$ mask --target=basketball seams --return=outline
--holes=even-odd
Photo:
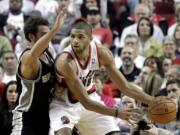
[[[149,109],[152,110],[156,107],[162,104],[172,103],[173,104],[176,106],[177,105],[173,102],[161,102],[157,104],[156,104],[152,107]]]
[[[149,105],[149,113],[150,119],[154,122],[162,124],[164,124],[168,123],[176,118],[176,103],[171,100],[172,99],[168,99],[162,98],[160,97],[158,101],[158,99],[154,101],[151,105],[150,107]]]
[[[149,107],[149,116],[152,121],[160,124],[165,124],[170,122],[176,118],[176,115],[177,111],[176,113],[177,107],[176,109],[176,104],[172,99],[162,96],[158,97],[157,96]]]
[[[176,112],[176,107],[173,111],[166,113],[157,114],[153,113],[155,114],[151,113],[151,115],[164,115],[169,114],[175,112]]]

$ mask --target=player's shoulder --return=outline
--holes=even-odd
[[[101,44],[97,44],[97,47],[99,55],[107,54],[110,50],[105,46],[104,46]]]
[[[30,63],[30,61],[32,58],[31,54],[29,49],[25,50],[20,56],[19,61],[21,61],[22,65],[24,62],[25,64]]]
[[[57,62],[63,64],[68,63],[72,61],[73,61],[74,58],[73,57],[70,53],[66,52],[61,52],[63,53],[58,54],[55,60],[56,64]]]

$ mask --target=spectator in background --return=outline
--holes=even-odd
[[[101,19],[100,10],[99,11],[98,7],[89,7],[87,11],[87,15],[86,17],[87,21],[91,24],[92,28],[92,32],[93,36],[100,40],[102,44],[103,45],[109,48],[113,47],[112,46],[112,43],[113,37],[111,29],[103,27],[101,23]]]
[[[139,50],[139,54],[145,57],[153,56],[157,56],[158,57],[162,56],[162,44],[158,41],[152,37],[154,30],[153,24],[151,22],[149,18],[145,17],[141,17],[139,21],[138,20],[137,28],[137,32],[139,37],[140,45]]]
[[[19,30],[23,30],[25,18],[24,19],[25,15],[22,11],[23,3],[23,1],[21,0],[9,0],[9,11],[6,22],[7,23],[7,27],[11,27],[15,29],[16,30],[21,29]]]
[[[153,72],[147,76],[143,85],[143,88],[144,92],[152,96],[156,96],[159,92],[162,84],[163,83],[163,79],[157,72]]]
[[[162,67],[162,63],[161,59],[155,56],[150,56],[149,58],[148,56],[144,62],[144,66],[148,66],[152,68],[151,69],[157,73],[162,77],[164,76],[163,70]]]
[[[137,24],[141,17],[146,17],[150,18],[151,16],[151,12],[148,6],[144,4],[138,4],[135,9],[135,14],[136,22],[133,24],[125,28],[124,29],[121,36],[120,47],[122,48],[124,45],[124,40],[126,36],[126,35],[131,34],[133,34],[138,35],[137,30]],[[164,37],[164,36],[161,30],[157,25],[153,24],[154,30],[153,35],[152,33],[152,37],[158,41],[162,42],[162,41]]]
[[[41,14],[44,19],[45,17],[48,21],[52,21],[51,20],[51,15],[53,15],[52,17],[55,15],[52,14],[57,14],[56,13],[58,10],[58,2],[55,0],[38,0],[36,4],[34,9],[38,11],[40,11]]]
[[[172,64],[172,60],[169,58],[163,58],[162,61],[162,66],[164,74],[166,74],[166,73]]]
[[[176,57],[179,58],[180,58],[180,23],[178,23],[175,28],[174,35],[173,36],[176,46]]]
[[[169,37],[165,37],[163,41],[163,51],[164,55],[163,53],[163,58],[167,58],[171,60],[172,62],[172,64],[174,64],[178,61],[180,61],[180,55],[179,58],[177,52],[176,54],[177,50],[177,47],[175,41],[174,42],[173,38]]]
[[[88,8],[93,7],[98,7],[98,8],[100,12],[101,18],[102,16],[102,21],[106,20],[107,14],[107,0],[83,0],[83,4],[82,4],[80,9],[81,11],[81,16],[85,18],[86,17]]]
[[[164,95],[162,96],[167,96],[168,92],[167,94],[166,85],[166,83],[171,80],[173,79],[177,79],[180,78],[180,66],[178,65],[171,65],[168,69],[166,73],[165,71],[164,81],[161,87],[161,89],[159,93],[157,94],[161,96]]]
[[[156,1],[154,0],[139,0],[140,2],[141,3],[146,4],[149,8],[151,12],[151,16],[150,21],[151,19],[152,23],[158,25],[160,27],[164,34],[165,36],[167,33],[168,27],[168,23],[166,19],[166,18],[163,17],[155,13],[155,7],[156,9],[155,4]]]
[[[137,107],[136,103],[134,99],[124,95],[125,96],[122,96],[120,104],[120,109],[129,108],[137,108]],[[120,131],[121,135],[129,135],[132,127],[133,125],[127,121],[125,120],[119,119],[117,120],[118,122],[118,126],[120,127]]]
[[[15,81],[16,80],[17,64],[17,58],[14,52],[12,51],[8,51],[4,53],[3,58],[2,64],[4,69],[4,76],[2,80],[2,82],[6,84],[11,81]]]
[[[122,49],[121,54],[122,66],[119,68],[121,69],[119,69],[124,76],[129,82],[133,82],[137,77],[139,74],[141,70],[138,68],[136,66],[134,62],[134,60],[136,57],[135,50],[133,48],[126,46]]]
[[[10,42],[7,37],[3,36],[0,35],[0,65],[2,65],[2,58],[5,52],[8,51],[12,51],[13,50]]]
[[[76,18],[77,18],[81,17],[81,13],[80,9],[82,4],[83,4],[83,0],[70,0],[70,3],[69,8],[68,8],[70,13],[74,14]]]
[[[141,4],[142,3],[145,4],[150,8],[151,14],[151,21],[157,25],[159,25],[159,23],[162,19],[166,19],[162,17],[161,16],[156,14],[155,11],[155,7],[154,3],[155,5],[155,0],[139,0]]]
[[[103,70],[101,71],[97,74],[95,75],[95,79],[94,79],[96,86],[96,88],[97,92],[101,99],[105,104],[107,106],[112,108],[116,106],[117,102],[116,101],[113,97],[112,95],[112,91],[111,89],[107,89],[107,87],[105,87],[106,83],[105,85],[105,80],[107,80],[103,77],[105,77],[103,73],[105,73]]]
[[[23,4],[22,11],[25,15],[29,16],[30,13],[34,10],[35,4],[32,0],[23,0]]]
[[[125,37],[125,46],[127,46],[133,48],[133,49],[135,52],[135,56],[134,61],[137,67],[141,69],[142,68],[144,63],[145,57],[139,54],[139,47],[140,49],[139,39],[137,35],[129,34]],[[117,56],[116,55],[115,60],[117,68],[119,68],[122,64],[122,63],[121,59]],[[118,50],[118,55],[120,55],[121,49]]]
[[[9,11],[7,15],[1,15],[0,21],[0,25],[3,30],[2,30],[4,33],[8,38],[10,40],[13,47],[14,48],[16,44],[17,40],[16,42],[16,37],[19,33],[19,32],[23,30],[25,20],[26,20],[28,16],[25,15],[22,11],[23,4],[22,0],[9,0]]]
[[[35,4],[34,3],[32,0],[22,0],[23,4],[22,10],[24,14],[25,13],[27,16],[33,9]],[[1,0],[0,3],[0,8],[1,6],[0,13],[1,14],[7,15],[9,11],[9,1],[11,0]]]
[[[141,87],[142,87],[145,82],[146,77],[150,74],[152,73],[152,68],[148,66],[144,66],[141,71],[139,75],[134,82],[136,84]]]
[[[176,26],[177,28],[178,23],[180,23],[180,4],[177,4],[177,6],[175,6],[175,18],[176,22],[175,20],[174,24],[171,25],[168,29],[168,34],[167,32],[168,36],[173,37],[175,30]]]
[[[12,110],[14,109],[16,100],[17,100],[18,95],[17,90],[17,82],[15,81],[11,81],[6,85],[2,98],[2,100],[0,108],[0,130],[2,135],[10,135],[12,130]]]
[[[7,0],[1,0],[0,3],[0,8],[1,6],[0,10],[0,14],[5,14],[3,15],[8,14],[9,7],[8,3],[9,5],[9,1]]]

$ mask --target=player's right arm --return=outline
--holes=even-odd
[[[66,8],[64,8],[64,9],[60,11],[56,19],[56,21],[54,25],[50,31],[48,32],[43,36],[35,43],[31,49],[31,50],[26,51],[22,56],[20,60],[21,62],[21,72],[22,76],[26,78],[27,79],[35,79],[37,77],[39,70],[40,64],[39,59],[41,55],[48,47],[50,41],[53,37],[60,29],[64,22],[64,20],[66,16]]]
[[[103,114],[111,116],[115,116],[117,108],[109,108],[97,102],[90,99],[82,82],[77,75],[77,69],[75,64],[72,58],[66,53],[63,54],[62,54],[56,59],[55,66],[57,72],[63,76],[64,76],[64,79],[67,85],[69,90],[74,94],[79,101],[86,109],[97,112]],[[123,117],[122,115],[126,115],[124,117],[128,117],[129,115],[129,113],[125,112],[121,112],[119,111],[117,115],[119,115],[116,117]]]

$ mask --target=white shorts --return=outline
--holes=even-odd
[[[82,106],[79,102],[75,104],[72,106],[70,106],[64,102],[55,99],[51,102],[50,107],[50,112],[49,110],[50,118],[50,122],[51,130],[55,131],[55,132],[65,127],[68,128],[72,129],[75,125],[76,127],[82,135],[104,135],[110,132],[115,131],[120,131],[120,130],[115,120],[115,118],[97,113],[92,111],[89,111]],[[95,92],[88,96],[92,99],[103,104],[102,100],[101,102],[100,99],[100,98],[96,92]]]

